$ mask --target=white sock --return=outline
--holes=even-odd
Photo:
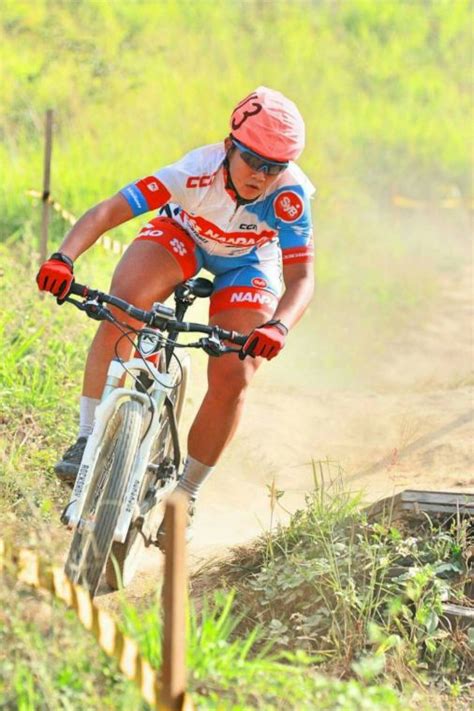
[[[81,396],[80,401],[80,417],[78,438],[83,437],[87,437],[92,433],[96,408],[100,401],[99,399]]]
[[[202,463],[188,455],[186,459],[182,475],[179,480],[178,488],[184,491],[187,495],[193,499],[196,499],[199,493],[201,487],[208,476],[212,473],[214,466],[209,466]]]

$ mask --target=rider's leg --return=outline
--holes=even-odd
[[[190,430],[188,440],[188,451],[190,456],[209,467],[213,466],[232,437],[241,418],[247,388],[263,359],[247,357],[243,362],[235,353],[218,358],[210,358],[208,366],[208,390]],[[211,323],[216,323],[226,329],[247,333],[268,319],[268,314],[256,310],[244,309],[232,309],[218,314],[211,319]]]
[[[155,242],[142,240],[133,242],[122,257],[115,271],[110,290],[112,294],[132,303],[139,308],[149,309],[154,301],[162,301],[170,295],[177,284],[183,281],[183,271],[181,266],[163,246]],[[120,340],[121,334],[114,325],[108,322],[101,322],[91,346],[87,359],[84,377],[83,395],[90,398],[100,398],[101,396],[109,363],[114,356],[115,348],[122,359],[128,359],[132,347],[130,341],[124,338]],[[139,323],[123,312],[112,307],[111,309],[121,322],[134,327],[140,327]]]
[[[213,467],[234,433],[242,415],[246,390],[262,359],[253,359],[249,357],[242,361],[235,355],[226,355],[221,358],[210,358],[208,368],[208,390],[189,433],[188,440],[188,457],[180,484],[183,489],[195,497],[207,477],[211,474]],[[239,264],[236,268],[220,273],[214,284],[214,292],[211,298],[211,323],[246,334],[269,319],[276,309],[280,287],[280,273],[278,261],[267,264]],[[219,268],[219,264],[213,264],[211,259],[210,269]]]
[[[188,455],[178,486],[188,497],[189,503],[187,523],[187,540],[192,536],[192,526],[195,509],[194,504],[204,482],[212,472],[218,458],[234,433],[241,416],[246,389],[262,360],[249,358],[240,361],[237,354],[230,354],[219,358],[209,358],[208,371],[208,390],[188,435]],[[255,310],[233,309],[229,311],[222,312],[210,319],[210,324],[216,324],[226,329],[247,333],[257,326],[268,320],[269,315]],[[164,550],[165,525],[163,520],[157,532],[156,544]]]
[[[165,218],[154,218],[142,229],[137,239],[129,247],[116,268],[111,285],[111,293],[147,310],[155,300],[161,301],[168,297],[177,284],[196,273],[201,265],[200,258],[190,237],[172,220]],[[121,334],[111,323],[102,322],[92,343],[86,365],[83,392],[81,399],[79,438],[65,453],[55,467],[56,474],[65,482],[72,482],[77,473],[88,437],[92,430],[95,410],[102,392],[109,363],[116,351],[124,359],[128,358],[131,350],[131,343],[124,338],[119,342]],[[110,308],[121,322],[133,326],[141,325],[121,311]]]
[[[177,284],[197,273],[202,266],[202,258],[195,243],[179,224],[172,219],[164,217],[156,217],[148,222],[141,230],[136,240],[130,245],[117,267],[112,280],[111,293],[141,308],[149,309],[154,301],[163,301],[169,296]],[[101,397],[109,362],[116,352],[122,359],[127,359],[131,351],[131,343],[128,339],[122,338],[116,327],[107,322],[102,322],[91,347],[86,365],[83,390],[83,399],[87,401],[83,408],[85,412],[93,412],[93,399],[97,404],[97,399]],[[132,326],[140,326],[138,322],[128,316],[124,312],[111,308],[120,321]],[[92,422],[81,422],[81,429],[85,426],[92,427]]]

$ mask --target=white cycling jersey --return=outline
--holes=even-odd
[[[276,179],[266,191],[255,200],[246,204],[239,204],[234,191],[229,187],[224,143],[202,146],[188,153],[180,160],[126,186],[120,191],[130,205],[135,215],[158,209],[178,222],[201,248],[210,256],[233,258],[253,253],[259,262],[275,261],[282,254],[284,265],[311,261],[313,254],[313,242],[310,200],[316,189],[300,168],[293,161]]]

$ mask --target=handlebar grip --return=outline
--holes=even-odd
[[[75,295],[85,297],[89,292],[89,288],[74,281],[71,286],[68,295]]]
[[[237,345],[244,345],[248,338],[248,336],[235,331],[228,331],[217,327],[217,331],[220,338],[224,340],[228,340]]]
[[[245,344],[248,338],[248,336],[235,332],[231,332],[231,338],[232,342],[236,344],[241,346]]]

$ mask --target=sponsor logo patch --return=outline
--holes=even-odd
[[[185,217],[186,227],[191,230],[197,239],[205,243],[210,241],[215,242],[231,247],[245,247],[247,248],[260,247],[273,239],[277,233],[273,230],[263,230],[257,233],[235,232],[226,232],[213,223],[200,216],[193,216],[183,211]]]
[[[198,188],[207,187],[211,185],[218,171],[216,171],[209,175],[195,176],[191,176],[187,178],[186,185],[187,188]]]
[[[145,199],[149,209],[159,208],[167,202],[171,196],[168,190],[164,184],[154,176],[148,176],[136,182],[136,186],[139,190]]]
[[[257,225],[255,224],[245,224],[245,223],[239,225],[239,229],[250,230],[255,230],[257,229]]]
[[[273,304],[274,300],[274,296],[266,293],[247,291],[242,291],[240,292],[235,292],[231,295],[230,299],[230,303],[256,303],[264,305],[269,305]]]
[[[187,249],[182,241],[176,238],[174,238],[170,240],[170,247],[171,245],[173,251],[181,256],[183,256],[187,253]]]
[[[296,192],[288,190],[281,193],[274,199],[274,210],[277,217],[285,222],[295,222],[301,217],[304,211],[304,204],[302,199]]]
[[[254,287],[259,288],[266,288],[267,286],[267,282],[264,278],[260,277],[254,277],[251,282]]]
[[[155,229],[151,229],[147,228],[149,229],[144,229],[139,233],[138,237],[160,237],[164,234],[161,230]]]

